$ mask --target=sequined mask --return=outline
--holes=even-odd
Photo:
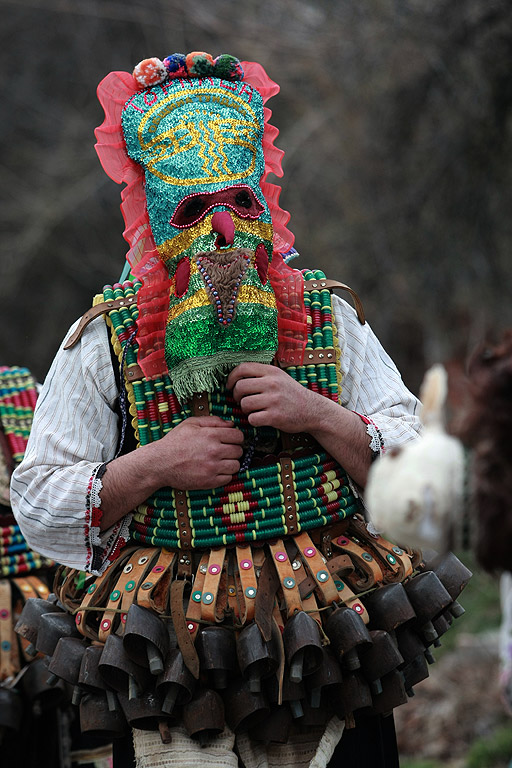
[[[263,103],[258,91],[243,81],[235,82],[215,77],[168,80],[138,92],[126,104],[122,113],[122,127],[128,155],[144,169],[147,211],[157,251],[169,274],[171,284],[165,342],[165,359],[178,397],[183,401],[197,391],[212,391],[236,364],[245,361],[271,362],[277,348],[277,314],[275,297],[267,273],[272,254],[273,231],[271,214],[260,186],[265,166],[262,144],[264,126]]]

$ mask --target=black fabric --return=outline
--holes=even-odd
[[[341,739],[329,763],[327,768],[399,768],[399,759],[393,715],[391,714],[384,717],[379,715],[373,716],[356,716],[356,727],[349,729],[345,728]]]
[[[132,735],[130,734],[124,737],[113,740],[113,768],[135,768],[135,759]]]

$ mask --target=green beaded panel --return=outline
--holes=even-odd
[[[174,548],[202,548],[278,537],[327,525],[345,518],[358,510],[358,502],[350,489],[346,474],[333,458],[324,452],[300,450],[291,456],[291,489],[284,489],[280,464],[275,457],[280,449],[280,435],[274,428],[252,428],[238,405],[224,388],[207,394],[210,414],[231,418],[245,436],[243,468],[227,486],[206,491],[191,491],[177,498],[173,488],[162,488],[136,510],[131,526],[132,538],[143,543]],[[129,382],[129,367],[136,363],[138,346],[133,337],[138,308],[132,304],[110,312],[109,320],[113,329],[114,346],[121,360],[124,355],[134,428],[141,445],[157,440],[192,413],[188,404],[181,405],[175,396],[168,376]],[[330,292],[326,290],[305,291],[305,302],[308,314],[308,341],[303,365],[286,368],[287,372],[302,385],[337,402],[340,390]],[[128,282],[103,289],[105,301],[131,295],[138,290],[141,284]],[[332,350],[331,359],[324,364],[307,364],[308,353],[316,349]],[[321,271],[304,271],[304,280],[326,279]],[[286,498],[293,494],[294,505]],[[293,532],[289,527],[293,519]]]

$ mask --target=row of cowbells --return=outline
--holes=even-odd
[[[123,635],[111,634],[103,645],[81,637],[72,616],[63,610],[53,597],[49,600],[34,599],[27,601],[15,630],[31,643],[35,652],[45,654],[45,686],[51,691],[56,684],[71,688],[73,703],[79,705],[82,731],[114,738],[124,734],[129,726],[145,729],[159,729],[164,741],[170,739],[169,726],[183,722],[191,736],[203,741],[222,731],[226,723],[236,732],[247,731],[262,742],[286,741],[291,728],[304,728],[325,723],[334,713],[350,723],[354,712],[367,711],[386,713],[405,702],[414,685],[428,676],[428,663],[433,661],[430,647],[437,644],[454,619],[464,611],[456,600],[472,574],[451,552],[405,582],[381,586],[361,598],[371,619],[367,626],[355,610],[339,604],[323,612],[323,630],[312,617],[301,610],[287,621],[282,634],[274,621],[271,636],[265,640],[255,622],[238,631],[223,625],[202,627],[195,642],[201,668],[197,678],[191,673],[177,644],[171,622],[133,603],[128,612]]]

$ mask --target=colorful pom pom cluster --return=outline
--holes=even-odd
[[[133,69],[133,76],[141,88],[146,88],[154,86],[168,79],[209,77],[213,77],[233,81],[243,80],[244,74],[240,61],[236,58],[227,54],[222,54],[214,59],[210,54],[203,52],[192,52],[187,55],[176,53],[166,57],[163,61],[155,57],[143,60]]]

